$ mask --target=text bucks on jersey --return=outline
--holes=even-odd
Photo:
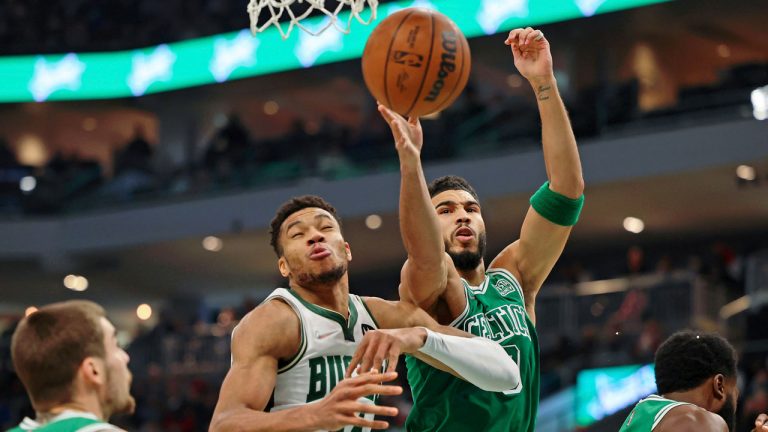
[[[343,378],[358,344],[362,339],[365,332],[379,328],[360,296],[349,295],[349,319],[345,320],[343,316],[335,312],[307,302],[291,290],[279,288],[272,292],[265,302],[278,299],[287,303],[299,317],[301,324],[301,342],[299,351],[295,357],[278,365],[278,373],[273,396],[274,404],[272,411],[277,411],[319,401],[329,393]],[[350,426],[342,429],[346,432],[365,432],[371,429]],[[375,397],[359,399],[361,403],[375,404]],[[364,417],[372,420],[374,416],[370,414]]]

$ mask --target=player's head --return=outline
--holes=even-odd
[[[320,197],[308,195],[294,198],[282,205],[277,211],[271,223],[271,244],[278,257],[278,267],[283,276],[305,288],[316,288],[334,284],[347,274],[348,262],[352,259],[349,244],[345,242],[341,229],[341,222],[334,207]]]
[[[127,366],[129,358],[126,352],[118,346],[114,326],[106,319],[104,309],[95,303],[87,301],[68,301],[45,306],[23,319],[14,332],[11,348],[14,368],[27,391],[36,412],[46,412],[58,406],[76,402],[99,405],[101,412],[96,414],[106,420],[114,413],[132,413],[136,403],[130,393],[131,374]]]
[[[462,270],[474,270],[482,261],[486,246],[486,235],[478,195],[469,183],[463,178],[456,176],[443,176],[432,181],[428,187],[432,202],[436,210],[447,253],[451,256],[457,269]]]
[[[716,334],[687,331],[680,331],[671,336],[658,348],[655,359],[655,372],[658,391],[663,395],[677,392],[700,391],[710,403],[701,407],[719,415],[725,420],[731,430],[733,430],[738,392],[736,374],[736,352],[728,341]]]

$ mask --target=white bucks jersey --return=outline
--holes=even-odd
[[[290,289],[278,288],[264,301],[271,301],[278,298],[290,305],[300,319],[301,325],[301,343],[297,355],[288,361],[280,362],[274,392],[274,411],[290,408],[318,401],[331,392],[338,382],[342,380],[353,355],[365,332],[378,328],[374,318],[361,298],[355,295],[349,295],[349,319],[345,320],[343,316],[338,313],[307,302]],[[346,432],[363,432],[371,429],[349,426],[343,429]],[[372,396],[358,400],[363,403],[374,404],[376,399]],[[372,420],[374,416],[369,414],[364,417]]]

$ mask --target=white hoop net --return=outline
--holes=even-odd
[[[344,34],[349,34],[353,18],[364,25],[370,24],[376,17],[376,11],[378,4],[378,0],[337,0],[331,1],[337,5],[330,9],[326,8],[327,0],[250,0],[247,8],[250,18],[251,30],[254,35],[266,29],[271,25],[275,25],[283,38],[287,40],[294,26],[314,36],[318,35],[332,26]],[[301,22],[315,12],[320,12],[327,17],[321,25],[310,28]],[[338,16],[348,5],[350,12],[345,24]],[[370,9],[370,15],[367,20],[361,15],[367,4]],[[259,19],[266,8],[270,16],[268,19]],[[280,22],[284,15],[290,18],[290,22]],[[301,5],[297,9],[305,9],[301,10],[290,9],[293,4]],[[287,25],[287,30],[283,28]]]

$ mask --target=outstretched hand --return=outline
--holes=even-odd
[[[409,117],[407,120],[403,117],[390,109],[379,103],[378,109],[382,116],[389,125],[395,140],[395,145],[402,162],[403,157],[419,158],[423,143],[423,134],[421,125],[418,117]]]
[[[511,30],[505,42],[505,44],[510,46],[514,59],[514,63],[520,74],[530,81],[547,78],[553,75],[553,63],[549,43],[541,30],[536,30],[530,27]]]

